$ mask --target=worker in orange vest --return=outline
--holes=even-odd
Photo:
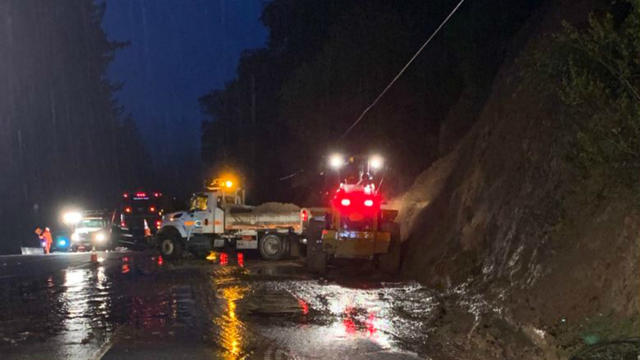
[[[45,254],[49,254],[50,252],[51,246],[53,241],[52,236],[52,235],[49,228],[47,227],[45,227],[45,229],[43,233],[42,234],[43,240],[44,238],[44,242],[45,248],[44,246]]]

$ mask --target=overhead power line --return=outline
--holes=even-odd
[[[460,0],[458,4],[453,9],[439,26],[435,30],[430,36],[410,59],[400,71],[374,100],[347,129],[340,137],[339,140],[342,140],[364,117],[377,103],[395,83],[426,47],[431,41],[446,24],[450,19],[454,15],[464,2],[466,0]]]

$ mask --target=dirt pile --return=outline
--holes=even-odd
[[[640,217],[634,199],[623,192],[601,199],[596,189],[576,187],[576,176],[565,162],[562,135],[558,128],[558,100],[537,93],[522,80],[523,61],[540,35],[560,29],[561,20],[584,21],[593,5],[590,1],[559,1],[545,8],[522,29],[517,40],[521,44],[512,60],[505,63],[495,80],[492,91],[479,117],[466,135],[449,154],[420,176],[401,200],[400,220],[405,241],[403,273],[443,290],[452,310],[443,314],[443,326],[432,338],[432,354],[438,358],[500,359],[509,358],[543,359],[564,358],[583,345],[614,337],[639,335],[640,329],[637,325],[639,297],[638,268]]]

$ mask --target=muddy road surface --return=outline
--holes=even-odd
[[[437,302],[431,291],[415,283],[401,281],[370,272],[366,267],[355,266],[337,271],[326,278],[320,278],[306,272],[299,261],[265,262],[247,253],[238,260],[233,254],[211,261],[189,259],[171,264],[154,253],[111,252],[98,254],[98,263],[92,263],[88,254],[73,254],[0,258],[0,349],[3,359],[366,359],[420,359],[419,351],[429,332],[429,320],[437,314]]]

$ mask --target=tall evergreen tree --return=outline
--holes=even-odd
[[[123,122],[121,111],[113,99],[114,85],[107,80],[105,73],[117,49],[125,44],[110,42],[100,25],[105,7],[92,0],[7,0],[0,3],[0,77],[0,158],[0,227],[7,236],[0,237],[0,251],[15,247],[30,234],[32,226],[44,223],[54,226],[60,207],[70,202],[89,207],[104,206],[129,182],[137,182],[144,171],[146,160],[131,122]]]

